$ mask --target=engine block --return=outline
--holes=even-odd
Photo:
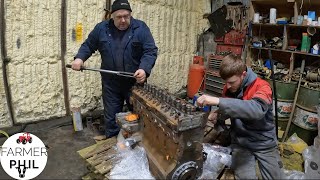
[[[150,170],[155,177],[161,179],[195,179],[202,174],[202,170],[204,158],[203,149],[202,145],[204,136],[204,130],[207,120],[207,115],[205,112],[197,111],[196,107],[182,99],[177,98],[167,91],[145,83],[143,87],[138,85],[133,88],[132,95],[130,100],[133,105],[133,109],[134,113],[138,114],[142,123],[141,131],[142,133],[142,142],[147,154],[149,162]]]

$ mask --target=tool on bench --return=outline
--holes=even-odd
[[[116,71],[108,70],[100,69],[85,67],[81,67],[80,71],[81,69],[81,71],[84,70],[97,71],[102,73],[113,74],[117,75],[118,76],[126,77],[135,78],[134,75],[134,73],[121,71]],[[67,64],[66,67],[68,68],[72,68],[72,65],[71,64]]]

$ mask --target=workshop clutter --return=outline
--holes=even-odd
[[[284,179],[319,179],[319,176],[320,172],[318,166],[319,168],[320,162],[320,149],[312,145],[305,148],[304,149],[302,152],[303,164],[303,169],[302,171],[292,170],[288,170],[284,169]],[[286,142],[287,146],[292,146],[292,144],[299,143],[299,141],[298,137],[293,141],[298,141],[296,142]]]
[[[283,39],[278,37],[274,37],[270,39],[259,39],[256,37],[254,37],[252,42],[252,46],[258,48],[265,47],[267,48],[282,49],[283,43]]]
[[[279,11],[283,10],[281,9],[278,11],[277,9],[272,7],[273,8],[270,8],[268,13],[259,13],[257,10],[252,17],[252,21],[255,23],[272,24],[293,24],[301,26],[320,26],[320,15],[318,18],[316,12],[317,11],[312,11],[308,10],[303,16],[302,12],[299,13],[296,11],[290,14],[294,16],[288,16],[288,13],[285,14]],[[298,8],[298,3],[296,4],[291,4],[294,8]],[[258,5],[259,3],[258,1],[254,0],[253,1],[254,5]],[[300,4],[300,8],[302,9],[304,4],[302,0],[302,4]],[[313,7],[307,7],[311,9],[316,9]],[[290,3],[286,4],[290,5]],[[294,2],[294,0],[291,1]]]
[[[285,143],[287,144],[285,145],[290,145],[293,149],[296,152],[301,154],[308,146],[302,139],[298,137],[296,133],[292,134],[294,135],[291,135]]]
[[[245,41],[245,37],[246,35],[244,31],[240,31],[232,30],[224,36],[223,40],[224,44],[234,45],[238,45],[240,46],[244,45]]]
[[[319,119],[316,108],[319,104],[320,93],[319,60],[319,36],[319,15],[320,1],[303,1],[291,0],[289,1],[269,0],[262,1],[258,0],[251,0],[251,7],[253,11],[252,18],[253,22],[249,29],[249,33],[251,36],[251,45],[248,53],[251,54],[251,66],[257,74],[266,79],[275,79],[276,87],[273,87],[278,98],[276,110],[274,115],[277,115],[278,130],[278,137],[284,141],[289,136],[295,133],[300,138],[309,145],[313,143],[317,134]],[[270,58],[272,54],[274,61],[274,74],[272,77],[272,64]]]
[[[274,66],[274,77],[276,81],[276,91],[278,104],[276,111],[278,114],[278,125],[279,133],[282,134],[287,127],[289,118],[293,112],[292,121],[289,125],[288,134],[289,136],[295,133],[305,142],[309,145],[313,144],[315,137],[317,136],[319,120],[316,107],[320,104],[320,70],[315,66],[305,66],[301,74],[300,67],[293,69],[290,75],[290,69],[284,64],[277,62]],[[271,67],[270,60],[265,60],[265,63],[260,59],[253,63],[252,67],[255,72],[266,79],[272,79]],[[298,83],[300,76],[302,76],[302,82],[298,90]],[[297,91],[296,103],[293,103],[295,98],[294,98]],[[268,80],[272,88],[273,86],[272,81]],[[279,138],[283,137],[279,134]]]
[[[292,77],[294,80],[298,80],[299,71],[298,70],[293,72],[292,76],[290,77],[289,73],[289,69],[285,64],[278,62],[277,61],[274,65],[274,76],[275,80],[284,82],[288,82]],[[272,77],[271,68],[271,60],[269,59],[264,59],[266,60],[260,59],[256,60],[258,61],[253,61],[251,67],[255,73],[266,79],[271,79]]]
[[[265,5],[262,1],[256,0],[252,0],[252,8],[254,13],[252,17],[253,22],[252,25],[253,32],[252,41],[252,48],[267,48],[278,49],[301,52],[304,53],[319,54],[319,36],[317,32],[320,26],[320,17],[318,9],[320,5],[318,1],[311,1],[307,2],[301,1],[294,1],[282,2],[274,0],[269,0],[269,4],[274,6],[268,6],[268,11],[264,10]],[[293,7],[292,11],[288,10],[288,6]]]
[[[205,73],[205,85],[204,92],[216,96],[221,96],[224,84],[222,79],[219,74],[219,69],[222,59],[226,56],[230,54],[234,54],[239,56],[242,54],[244,43],[245,45],[246,30],[248,26],[250,18],[248,18],[249,13],[249,8],[248,8],[240,2],[229,2],[228,5],[223,6],[208,16],[208,19],[210,23],[210,28],[213,32],[215,36],[214,40],[217,44],[215,53],[207,57],[207,69]]]
[[[271,38],[260,38],[256,36],[255,35],[252,39],[252,47],[257,48],[266,48],[279,49],[293,51],[302,52],[306,53],[319,54],[320,53],[319,48],[319,41],[315,39],[316,40],[312,40],[312,36],[308,33],[306,32],[302,32],[300,37],[302,38],[298,39],[296,38],[286,39],[286,37],[284,37],[288,35],[284,35],[281,37],[276,36]]]
[[[227,7],[227,14],[226,19],[232,20],[233,24],[232,28],[240,31],[246,29],[246,28],[249,23],[250,18],[248,18],[248,12],[249,8],[248,8],[240,2],[239,1],[237,2],[229,2],[226,7]]]
[[[209,21],[210,25],[210,28],[213,32],[216,38],[215,39],[216,42],[222,42],[224,38],[224,35],[232,30],[242,31],[242,30],[246,29],[249,23],[250,18],[248,18],[249,13],[249,8],[248,8],[240,2],[230,2],[226,5],[225,5],[218,9],[207,17]]]
[[[215,40],[217,44],[216,49],[216,53],[214,54],[208,55],[207,64],[207,68],[205,76],[205,92],[212,95],[220,97],[222,94],[223,88],[225,83],[224,82],[222,78],[220,77],[219,70],[222,60],[224,57],[230,54],[235,54],[233,55],[241,56],[243,50],[243,46],[245,42],[245,35],[246,35],[245,31],[242,31],[232,30],[224,36],[216,39]]]
[[[223,44],[218,44],[217,47],[216,51],[218,56],[219,55],[225,56],[230,54],[241,55],[242,51],[242,47],[240,46],[227,45]]]
[[[241,31],[231,30],[231,31],[225,34],[226,35],[220,38],[222,39],[217,39],[219,40],[215,42],[217,43],[216,51],[215,55],[225,56],[230,54],[241,55],[242,51],[242,46],[244,45],[245,41],[245,31]],[[222,58],[218,58],[216,59],[220,59]],[[223,41],[220,40],[223,39]]]

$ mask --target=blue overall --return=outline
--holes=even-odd
[[[139,69],[143,69],[146,73],[147,77],[149,76],[156,60],[158,48],[156,46],[149,28],[143,21],[137,20],[131,17],[131,22],[129,28],[124,32],[119,32],[114,25],[112,19],[97,24],[86,40],[81,46],[75,58],[79,58],[85,61],[97,50],[100,52],[102,60],[101,65],[102,69],[118,71],[134,72]],[[131,89],[135,82],[134,78],[121,77],[114,75],[103,73],[101,73],[102,85],[102,92],[104,108],[105,131],[106,137],[111,137],[117,135],[119,131],[119,127],[116,123],[115,118],[115,114],[122,111],[124,100],[129,104],[128,100],[130,95]]]

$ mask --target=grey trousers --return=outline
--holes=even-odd
[[[235,144],[231,144],[232,152],[232,163],[231,167],[234,171],[236,179],[257,179],[256,168],[256,161],[258,162],[258,166],[260,170],[261,175],[263,179],[282,179],[282,164],[278,150],[275,146],[275,148],[259,151],[251,151],[240,146]]]

